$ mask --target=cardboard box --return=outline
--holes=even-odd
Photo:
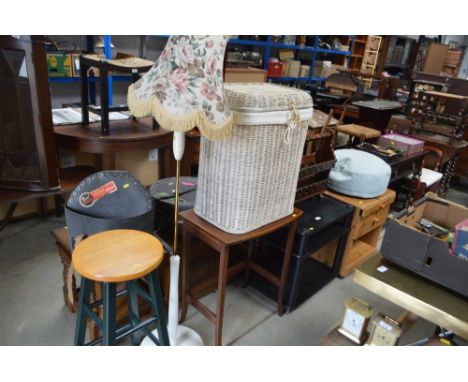
[[[283,65],[282,70],[282,77],[288,77],[289,73],[289,63],[287,62],[282,62]]]
[[[468,208],[441,198],[429,192],[426,197],[417,202],[415,207],[404,211],[396,218],[388,220],[381,248],[382,255],[388,260],[434,282],[465,296],[468,297],[468,284],[467,280],[468,270],[468,261],[458,256],[454,256],[451,252],[448,242],[422,232],[418,227],[417,222],[424,218],[449,229],[454,230],[457,224],[468,219]]]
[[[287,61],[294,60],[294,51],[289,49],[287,50],[280,50],[279,53],[279,57],[281,61]]]
[[[297,60],[291,60],[287,62],[289,63],[289,71],[288,76],[294,78],[295,78],[299,77],[300,71],[301,62]]]
[[[343,65],[340,65],[332,64],[331,61],[316,61],[314,67],[314,76],[317,77],[322,77],[326,78],[333,74],[338,72],[339,70],[343,70],[347,68]]]
[[[324,61],[316,60],[314,66],[314,77],[326,77],[326,72],[330,70],[331,66],[331,61]]]
[[[308,65],[301,65],[300,68],[300,72],[299,76],[302,77],[309,77],[310,73],[310,66]]]
[[[266,82],[266,71],[262,69],[252,68],[226,68],[225,72],[225,76],[224,83],[251,83]]]
[[[60,53],[47,53],[47,61],[48,71],[49,77],[73,77],[72,62],[70,54]]]

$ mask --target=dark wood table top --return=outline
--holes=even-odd
[[[353,102],[353,106],[354,105],[361,107],[373,109],[378,110],[397,110],[403,108],[405,105],[397,101],[386,100],[382,99],[376,99],[372,100],[360,100]]]
[[[273,232],[291,223],[299,218],[304,213],[299,209],[295,207],[293,213],[281,219],[275,221],[252,231],[242,234],[232,234],[221,230],[195,214],[194,209],[187,210],[180,213],[180,215],[184,221],[195,226],[199,229],[206,235],[211,237],[215,240],[222,243],[227,246],[233,245],[248,241],[265,235]]]
[[[376,152],[370,149],[363,145],[357,145],[356,149],[370,153],[377,156],[383,160],[391,166],[399,165],[405,163],[410,163],[417,160],[426,155],[430,151],[424,150],[420,152],[405,156],[401,155],[393,157],[387,157],[384,155],[380,155]]]
[[[164,147],[171,144],[173,133],[162,128],[152,129],[152,118],[143,118],[136,120],[131,119],[115,121],[110,121],[110,130],[108,135],[101,135],[101,123],[92,123],[88,125],[77,124],[54,126],[54,130],[57,146],[88,153],[109,153],[126,152],[141,149],[150,149]]]

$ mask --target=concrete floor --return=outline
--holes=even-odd
[[[62,266],[50,233],[53,229],[64,226],[64,219],[53,216],[45,218],[35,218],[8,225],[0,234],[0,345],[71,345],[73,339],[75,315],[69,312],[63,302],[62,289]],[[237,283],[230,285],[227,291],[223,335],[223,345],[315,345],[336,325],[342,314],[344,301],[351,296],[360,298],[372,305],[376,311],[384,312],[390,316],[397,317],[402,313],[402,309],[391,303],[354,284],[351,277],[333,281],[291,313],[286,313],[282,318],[276,315],[274,303],[253,288],[242,289]],[[185,324],[198,332],[206,344],[211,345],[214,340],[213,326],[200,313],[190,310]],[[405,344],[432,333],[434,329],[433,325],[420,319],[402,339],[401,343]],[[468,206],[468,194],[465,187],[458,187],[448,192],[448,198]],[[209,307],[213,307],[216,301],[216,293],[211,293],[202,299]]]

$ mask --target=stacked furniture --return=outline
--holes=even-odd
[[[425,141],[427,145],[440,149],[443,153],[441,170],[443,176],[438,192],[444,192],[448,189],[455,174],[455,170],[460,151],[468,145],[463,139],[465,131],[465,126],[468,120],[468,98],[467,96],[431,90],[423,90],[413,93],[410,112],[412,116],[412,123],[408,133],[416,137]]]
[[[309,128],[307,135],[301,162],[301,166],[296,194],[296,202],[300,202],[313,196],[321,194],[327,187],[329,174],[335,163],[335,159],[333,151],[334,137],[334,132],[325,125],[318,128]]]

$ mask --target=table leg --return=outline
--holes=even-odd
[[[188,272],[189,260],[190,234],[186,228],[186,222],[183,229],[183,239],[182,258],[181,281],[181,287],[182,291],[181,296],[181,304],[180,323],[184,322],[187,314],[188,306],[187,294],[189,290],[188,283]]]
[[[250,240],[248,244],[248,245],[247,266],[244,275],[244,280],[242,286],[244,288],[248,285],[250,278],[250,265],[254,256],[256,240]]]
[[[230,248],[228,246],[223,248],[220,254],[219,270],[218,283],[218,292],[217,301],[215,329],[215,345],[219,346],[222,345],[222,331],[224,311],[225,296],[227,280],[229,253]]]
[[[282,268],[279,288],[277,300],[277,311],[279,316],[282,316],[284,312],[284,307],[283,307],[286,284],[289,271],[289,267],[292,254],[293,245],[296,231],[297,223],[297,219],[294,222],[290,224],[285,251]]]
[[[6,225],[10,222],[16,208],[18,204],[17,202],[12,202],[9,207],[5,216],[4,219],[0,221],[0,231],[4,229]]]

